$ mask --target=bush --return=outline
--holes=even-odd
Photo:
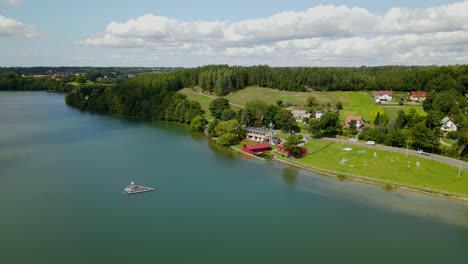
[[[383,187],[383,188],[385,191],[389,191],[393,190],[394,186],[390,184],[385,184]]]
[[[457,139],[459,135],[458,131],[450,131],[452,132],[448,132],[446,136],[447,139],[455,140]]]
[[[190,126],[192,131],[201,132],[203,132],[205,127],[207,123],[206,119],[202,116],[201,115],[197,115],[192,119],[191,124]]]
[[[342,174],[338,174],[337,177],[339,181],[342,181],[346,180],[346,176]]]
[[[238,141],[235,135],[231,133],[225,133],[216,140],[217,144],[224,147],[228,147],[236,144]]]

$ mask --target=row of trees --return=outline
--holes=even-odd
[[[202,67],[187,69],[183,69],[171,72],[142,74],[142,76],[128,82],[135,84],[142,84],[146,87],[158,87],[164,78],[173,78],[178,80],[177,87],[188,87],[199,86],[205,91],[221,96],[244,88],[248,86],[258,86],[290,91],[304,91],[308,90],[327,91],[348,91],[381,90],[406,91],[419,90],[439,92],[453,90],[459,94],[468,93],[468,65],[442,66],[396,66],[374,67],[356,67],[352,68],[340,67],[282,67],[254,66],[250,67],[219,65],[211,65]],[[90,70],[86,75],[95,79],[104,74],[98,71]],[[4,84],[0,83],[0,88],[7,85],[12,89],[12,84]],[[108,72],[109,76],[115,73]],[[25,87],[20,85],[14,85],[20,87]]]
[[[172,121],[190,124],[195,117],[203,115],[204,112],[198,102],[188,100],[184,94],[175,93],[186,85],[181,82],[179,72],[171,72],[162,74],[144,75],[113,86],[96,85],[80,87],[67,94],[66,99],[67,104],[83,110],[105,112],[118,115],[133,116],[147,119]]]
[[[70,91],[75,87],[68,84],[62,80],[57,80],[46,77],[36,78],[25,78],[20,75],[13,73],[0,73],[0,91],[4,90],[5,91],[45,91],[66,92]]]
[[[204,90],[222,96],[249,86],[258,86],[290,91],[304,91],[308,90],[327,91],[348,91],[381,90],[406,91],[419,90],[440,92],[454,89],[461,94],[468,92],[468,65],[444,66],[396,66],[351,68],[339,67],[298,67],[294,68],[261,66],[245,67],[236,66],[232,67],[224,65],[214,65],[191,69],[192,73],[185,76],[193,79],[184,82],[199,86]]]

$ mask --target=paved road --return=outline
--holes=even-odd
[[[433,154],[427,155],[419,154],[417,151],[413,150],[408,150],[408,155],[418,156],[418,157],[427,159],[434,160],[451,165],[458,166],[456,167],[460,166],[460,162],[459,160],[443,156]],[[407,149],[401,148],[392,147],[383,145],[367,146],[364,142],[348,140],[343,140],[344,143],[350,144],[370,147],[384,150],[391,151],[399,153],[406,154]],[[341,143],[342,141],[341,139],[333,138],[323,138],[323,140],[332,141]],[[462,168],[467,169],[468,167],[468,162],[466,162],[462,161]]]

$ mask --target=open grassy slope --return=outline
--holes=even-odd
[[[270,104],[276,104],[277,100],[281,100],[286,104],[290,104],[294,105],[298,108],[304,108],[307,103],[307,98],[312,96],[316,98],[319,103],[323,104],[330,103],[332,106],[338,102],[342,103],[344,108],[341,114],[341,119],[345,119],[347,115],[361,115],[366,120],[373,121],[378,112],[387,114],[391,120],[397,116],[398,111],[402,109],[407,112],[412,108],[415,108],[419,115],[425,115],[425,113],[420,105],[410,105],[400,106],[396,105],[388,106],[374,104],[371,95],[366,92],[289,92],[265,88],[253,87],[249,87],[234,93],[230,94],[225,97],[233,103],[243,105],[248,101],[255,100],[261,100]]]

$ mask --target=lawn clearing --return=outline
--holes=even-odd
[[[208,118],[212,118],[211,114],[209,110],[209,107],[210,103],[217,97],[211,97],[207,95],[203,95],[198,92],[197,90],[190,88],[186,88],[179,91],[178,92],[182,94],[186,95],[189,100],[196,101],[200,103],[201,107],[205,112],[205,116]],[[232,104],[231,107],[233,110],[237,111],[241,108]]]
[[[400,154],[364,146],[359,146],[343,143],[333,143],[317,140],[309,140],[306,146],[309,150],[310,154],[303,158],[295,160],[298,163],[324,170],[349,175],[362,176],[395,184],[399,184],[412,187],[437,190],[464,196],[468,195],[468,171],[464,170],[460,178],[458,175],[458,168],[453,166],[411,155],[406,158],[404,154]],[[343,151],[344,148],[350,148],[352,151]],[[345,163],[341,164],[339,163],[345,159]],[[415,164],[419,161],[420,167]],[[375,152],[378,157],[373,157]]]
[[[426,116],[426,112],[423,110],[422,105],[408,105],[398,106],[400,105],[394,106],[384,106],[386,105],[382,106],[383,109],[385,114],[389,117],[390,120],[394,119],[398,116],[398,112],[401,110],[405,111],[405,113],[410,113],[408,112],[412,109],[415,109],[417,114],[421,116]]]

